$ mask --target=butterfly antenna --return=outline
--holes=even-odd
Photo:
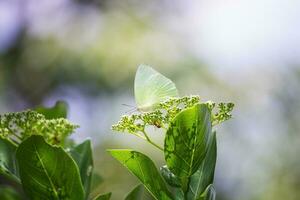
[[[127,107],[136,108],[135,106],[130,105],[126,104],[122,104],[122,105]]]
[[[137,108],[133,108],[125,112],[127,114],[131,114],[137,111]]]

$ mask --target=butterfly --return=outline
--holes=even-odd
[[[134,84],[134,89],[135,99],[137,106],[137,110],[141,112],[146,112],[153,111],[157,105],[161,102],[166,100],[170,97],[178,97],[178,93],[177,89],[175,85],[172,81],[155,70],[149,66],[145,65],[140,65],[137,70],[135,77]]]

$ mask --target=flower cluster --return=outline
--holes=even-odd
[[[67,136],[74,132],[74,131],[78,126],[70,123],[69,121],[63,118],[53,119],[46,119],[45,116],[34,111],[28,110],[29,111],[18,112],[5,114],[0,116],[0,137],[8,140],[15,144],[18,144],[24,140],[28,137],[32,135],[42,135],[48,143],[55,145],[63,144],[64,141]]]
[[[180,112],[185,109],[193,106],[201,102],[199,96],[185,96],[180,98],[170,98],[167,100],[158,104],[153,111],[143,113],[143,112],[135,114],[127,115],[122,116],[121,120],[116,124],[112,126],[112,130],[120,132],[128,132],[132,134],[138,134],[138,132],[144,132],[146,126],[154,126],[158,128],[167,128],[169,124],[176,115]],[[232,117],[231,112],[233,110],[234,104],[232,103],[220,103],[216,106],[214,102],[209,101],[205,102],[208,106],[211,111],[212,115],[212,124],[216,125],[225,121]],[[217,109],[217,111],[214,110]]]
[[[219,103],[218,106],[218,111],[212,115],[212,121],[213,125],[216,125],[221,123],[232,118],[232,114],[231,113],[234,107],[234,104],[232,103]]]

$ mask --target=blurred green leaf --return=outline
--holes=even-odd
[[[14,189],[8,186],[0,186],[0,199],[3,200],[19,200],[23,199]]]
[[[185,198],[184,193],[182,189],[177,187],[178,188],[174,188],[174,199],[177,200],[185,200]]]
[[[182,186],[185,192],[187,186],[188,178],[196,172],[204,159],[207,151],[208,145],[209,136],[211,133],[212,124],[211,126],[211,117],[210,112],[206,104],[198,104],[182,111],[172,120],[166,134],[164,147],[165,158],[168,168],[177,176],[182,180]]]
[[[216,192],[212,184],[210,185],[209,185],[197,200],[215,200],[216,198]]]
[[[209,185],[213,183],[215,167],[216,163],[217,154],[216,133],[217,132],[212,132],[213,136],[211,138],[209,148],[205,158],[203,162],[200,166],[196,173],[191,176],[190,179],[189,184],[189,188],[187,194],[187,198],[192,200],[193,199],[198,199],[199,197],[205,190]]]
[[[68,198],[74,200],[84,200],[84,190],[80,178],[78,167],[71,157],[60,147],[54,147],[46,143],[42,136],[30,136],[30,137],[20,144],[17,150],[17,159],[19,166],[19,170],[21,179],[25,193],[32,199],[55,200]]]
[[[162,176],[169,185],[175,187],[180,187],[181,185],[180,179],[170,171],[166,165],[165,165],[160,168],[160,172]]]
[[[112,194],[110,191],[109,193],[103,194],[101,194],[93,199],[94,200],[109,200]]]
[[[92,152],[91,141],[89,140],[87,140],[82,143],[76,146],[72,149],[71,149],[70,153],[72,157],[76,163],[79,168],[81,180],[85,191],[86,197],[87,200],[90,190],[92,177],[93,167],[93,161]]]
[[[120,162],[132,173],[142,182],[147,189],[152,195],[154,197],[158,200],[168,200],[172,199],[171,196],[163,179],[159,173],[155,165],[152,160],[145,155],[139,152],[131,150],[122,149],[120,150],[109,150],[112,156]]]
[[[98,174],[94,172],[93,172],[92,176],[91,187],[90,191],[94,191],[103,181],[103,177]]]
[[[68,104],[66,102],[62,101],[57,101],[55,105],[54,106],[49,108],[42,106],[38,106],[35,110],[39,113],[44,115],[46,119],[52,119],[63,118],[67,118],[68,106]]]
[[[16,146],[11,143],[7,140],[2,138],[0,138],[0,175],[4,175],[5,177],[15,181],[19,183],[18,174],[17,176],[16,157]]]
[[[143,185],[137,185],[132,191],[127,194],[125,200],[138,200],[142,199],[143,191],[144,190]]]

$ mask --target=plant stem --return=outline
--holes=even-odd
[[[18,145],[18,143],[14,140],[10,138],[3,138],[1,139],[5,140],[15,147],[19,146]]]
[[[135,133],[131,133],[134,135],[144,140],[148,140],[143,136],[140,136],[142,135]]]
[[[164,151],[164,149],[160,146],[151,140],[150,138],[145,131],[145,130],[140,131],[144,134],[146,141],[147,141],[154,146],[162,151]]]
[[[22,140],[22,137],[17,134],[13,132],[12,132],[14,136],[20,140]]]

